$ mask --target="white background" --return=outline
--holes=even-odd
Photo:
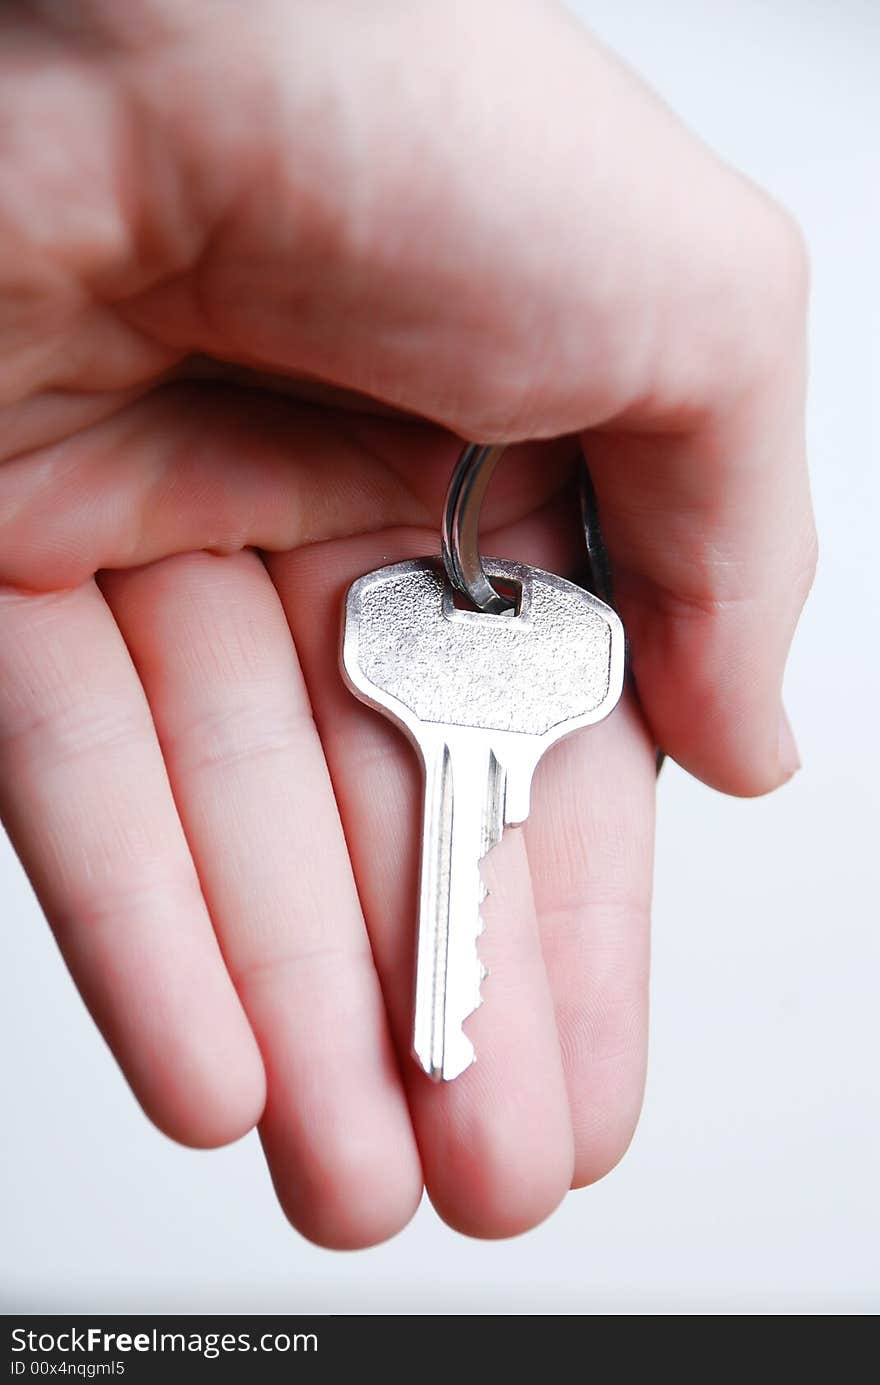
[[[786,684],[805,768],[791,785],[767,801],[727,801],[668,766],[662,778],[656,893],[651,1064],[645,1114],[625,1163],[600,1185],[572,1196],[546,1225],[514,1242],[476,1244],[446,1229],[425,1204],[411,1227],[385,1247],[349,1255],[320,1251],[294,1234],[277,1210],[254,1135],[223,1152],[191,1152],[173,1146],[142,1118],[76,995],[11,851],[0,837],[0,997],[3,1045],[0,1309],[382,1313],[751,1314],[865,1313],[880,1308],[878,1056],[878,669],[880,541],[878,537],[878,175],[880,7],[871,0],[582,0],[578,7],[600,33],[646,75],[707,141],[790,205],[806,229],[814,264],[811,455],[822,550],[819,579],[798,637]]]

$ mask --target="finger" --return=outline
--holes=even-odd
[[[260,1117],[264,1099],[264,1075],[257,1047],[218,950],[197,877],[178,818],[146,700],[117,627],[93,581],[76,590],[43,595],[0,590],[0,805],[4,820],[82,994],[148,1115],[169,1135],[191,1145],[215,1145],[238,1137]]]
[[[233,556],[189,555],[102,580],[147,692],[179,808],[229,969],[260,1043],[268,1076],[267,1106],[261,1129],[279,1198],[296,1227],[323,1245],[349,1248],[375,1243],[400,1229],[411,1217],[421,1196],[421,1170],[379,986],[324,757],[280,601],[262,564],[252,552]]]
[[[39,590],[80,584],[98,570],[143,565],[169,555],[207,548],[228,554],[247,546],[274,550],[436,517],[461,443],[443,430],[413,421],[341,414],[256,391],[182,382],[157,391],[64,441],[0,463],[0,581]],[[539,448],[518,448],[505,462],[503,485],[494,487],[486,515],[495,524],[526,513],[561,486],[577,444],[566,440]]]
[[[574,1133],[574,1187],[597,1180],[612,1168],[630,1143],[640,1109],[647,1057],[649,933],[653,827],[654,755],[650,737],[630,694],[605,722],[570,738],[550,752],[536,774],[531,814],[525,831],[544,956],[551,984]]]
[[[544,959],[549,976],[570,1107],[574,1144],[574,1187],[596,1180],[609,1171],[625,1151],[635,1127],[641,1103],[647,1053],[648,967],[655,772],[655,749],[630,689],[606,721],[553,747],[538,767],[533,788],[531,813],[524,829]],[[529,520],[486,535],[487,546],[581,581],[585,558],[583,531],[573,493],[562,495]]]
[[[444,1218],[462,1231],[481,1236],[507,1236],[534,1224],[554,1208],[570,1183],[572,1164],[571,1127],[551,1000],[540,950],[522,834],[514,832],[484,863],[490,894],[484,909],[488,927],[479,947],[491,973],[483,988],[486,1003],[466,1025],[478,1053],[478,1063],[452,1083],[431,1084],[410,1057],[412,1026],[412,982],[421,790],[416,758],[402,736],[383,719],[358,704],[341,684],[335,648],[326,634],[338,620],[344,586],[376,563],[377,542],[369,539],[329,545],[269,560],[298,644],[346,828],[372,942],[396,1036],[429,1193]],[[409,531],[383,537],[380,551],[386,560],[429,550],[433,541],[424,534]]]
[[[790,643],[815,570],[815,540],[803,439],[803,381],[797,364],[785,390],[755,399],[691,435],[660,439],[624,433],[589,436],[586,443],[614,577],[616,599],[625,624],[638,691],[656,741],[684,767],[722,791],[745,795],[769,791],[792,776],[800,761],[782,705],[782,683]]]
[[[189,383],[162,388],[62,442],[0,463],[0,581],[36,589],[77,585],[99,570],[139,566],[173,554],[207,548],[230,553],[246,547],[286,548],[380,525],[420,518],[423,506],[404,481],[353,434],[345,416],[252,391]],[[450,468],[456,444],[424,425],[373,421],[398,432],[400,450],[444,451],[443,470]]]

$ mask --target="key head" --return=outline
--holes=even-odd
[[[398,722],[420,746],[435,728],[472,727],[504,737],[510,733],[534,737],[540,751],[570,732],[603,719],[615,706],[622,691],[624,671],[624,633],[616,612],[592,594],[558,576],[526,565],[498,559],[486,560],[487,573],[518,592],[516,613],[495,616],[458,608],[441,563],[434,559],[416,559],[381,568],[353,582],[345,604],[342,652],[343,675],[354,694]]]

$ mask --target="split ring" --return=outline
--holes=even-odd
[[[446,573],[452,586],[471,601],[478,610],[490,614],[502,614],[514,604],[496,589],[485,572],[479,546],[479,525],[481,505],[493,473],[505,449],[505,444],[470,444],[464,447],[453,473],[445,501],[441,529],[441,550]],[[582,454],[579,472],[579,485],[582,521],[590,569],[590,588],[601,599],[612,605],[610,564],[601,531],[595,494],[586,461]]]

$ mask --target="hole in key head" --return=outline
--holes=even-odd
[[[507,609],[499,613],[501,618],[521,615],[523,590],[522,583],[516,580],[488,573],[493,588],[510,603]],[[484,615],[491,619],[496,617],[491,613],[480,611],[470,600],[468,596],[457,589],[452,590],[452,603],[455,609],[468,613]]]

